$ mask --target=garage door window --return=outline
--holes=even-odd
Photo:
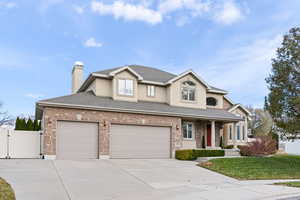
[[[191,122],[183,122],[182,128],[183,136],[184,139],[193,139],[193,123]]]

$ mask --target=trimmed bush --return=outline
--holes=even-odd
[[[194,150],[195,156],[196,157],[216,157],[223,156],[225,155],[225,151],[223,150]]]
[[[233,149],[234,147],[234,145],[228,145],[223,148],[225,149]]]
[[[184,150],[177,150],[175,153],[175,158],[179,160],[194,160],[198,158],[199,157],[221,157],[225,155],[225,151],[223,150],[211,150],[193,149],[188,149]]]
[[[194,160],[198,157],[195,157],[194,150],[190,149],[185,149],[187,150],[177,150],[175,153],[175,158],[179,160]]]

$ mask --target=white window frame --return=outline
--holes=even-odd
[[[155,86],[153,85],[147,85],[147,96],[150,97],[155,97]]]
[[[181,96],[181,98],[184,102],[185,101],[195,102],[196,100],[196,85],[191,81],[194,85],[188,85],[184,83],[188,81],[186,81],[182,83]],[[183,97],[184,95],[182,94],[186,91],[187,93],[187,99],[184,99]],[[194,99],[191,99],[191,95],[193,91],[194,95]]]
[[[133,96],[134,90],[133,80],[129,79],[118,79],[118,94],[120,95],[129,96]],[[123,86],[124,84],[124,88],[120,88]]]
[[[233,137],[232,126],[233,125],[229,125],[228,128],[229,135],[228,136],[230,141],[231,141]]]
[[[193,122],[186,122],[186,121],[182,123],[182,135],[184,140],[193,140],[194,138],[194,126]],[[186,136],[188,137],[185,137],[184,130],[187,130]],[[189,130],[188,130],[190,128],[191,133],[189,136]],[[186,129],[184,129],[184,126],[186,126]],[[190,125],[192,126],[189,126]]]
[[[236,136],[237,140],[239,140],[240,142],[241,138],[241,128],[240,130],[241,125],[238,124],[236,127],[236,134],[237,132]]]

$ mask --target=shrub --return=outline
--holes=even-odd
[[[198,158],[199,157],[217,157],[226,155],[224,150],[211,150],[193,149],[187,149],[185,150],[177,150],[175,153],[175,158],[179,160],[194,160]]]
[[[223,156],[225,155],[225,151],[223,150],[194,150],[195,154],[195,157],[214,157]]]
[[[251,142],[250,141],[247,145],[239,146],[241,155],[244,156],[259,156],[270,155],[276,153],[277,149],[277,142],[270,136],[258,136],[255,141]]]
[[[234,147],[234,145],[228,145],[223,148],[225,149],[233,149]]]
[[[224,147],[223,142],[223,137],[221,135],[220,140],[220,146],[223,150],[223,145]]]
[[[194,150],[190,149],[185,149],[187,150],[177,150],[175,153],[175,158],[179,160],[194,160],[198,157],[195,157]]]
[[[205,141],[205,136],[203,136],[202,139],[202,148],[205,149],[206,148]]]

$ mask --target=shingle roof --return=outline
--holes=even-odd
[[[149,81],[160,82],[164,83],[173,78],[177,76],[168,72],[163,71],[155,68],[138,65],[128,65],[128,67],[135,71],[137,73],[145,79],[143,80]],[[125,67],[124,66],[116,68],[99,71],[93,73],[99,74],[103,74],[107,75],[111,72],[123,67]]]
[[[160,70],[155,68],[138,65],[128,65],[128,67],[135,71],[137,73],[144,78],[145,81],[149,81],[165,83],[171,79],[177,76],[177,75],[164,71]],[[93,73],[98,74],[109,75],[110,72],[117,70],[123,67],[125,66],[122,66],[122,67],[118,67],[100,71],[95,72]],[[228,91],[224,90],[211,86],[210,85],[211,89],[222,92],[226,92]]]
[[[145,102],[142,101],[136,102],[116,101],[111,98],[107,97],[102,97],[96,96],[91,92],[84,92],[71,95],[54,98],[50,99],[42,100],[37,103],[38,106],[46,106],[65,107],[84,108],[98,110],[104,110],[121,112],[138,113],[160,115],[174,116],[185,117],[192,117],[202,119],[211,119],[229,121],[238,121],[243,119],[225,110],[219,109],[199,109],[171,106],[165,103]]]

